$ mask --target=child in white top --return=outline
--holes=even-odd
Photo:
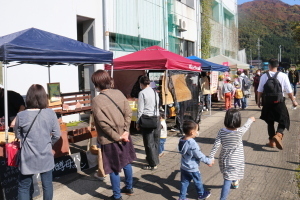
[[[159,153],[159,157],[161,157],[165,154],[163,152],[164,150],[164,145],[166,141],[167,135],[167,127],[166,120],[164,118],[164,113],[162,113],[160,118],[161,126],[160,142]]]

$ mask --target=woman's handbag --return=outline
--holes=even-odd
[[[14,141],[5,145],[7,161],[7,165],[10,166],[14,167],[18,167],[18,166],[20,162],[21,150],[24,143],[25,142],[28,135],[31,129],[31,128],[40,112],[41,112],[41,108],[40,110],[36,116],[35,117],[32,123],[29,128],[27,133],[22,143],[22,146],[20,146],[20,142],[17,140]]]
[[[157,107],[156,94],[154,90],[152,91],[154,91],[155,99],[154,116],[150,116],[143,114],[141,116],[139,120],[139,126],[143,128],[154,129],[156,129],[158,124],[158,116],[156,115],[157,111]]]

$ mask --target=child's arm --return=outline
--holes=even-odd
[[[214,159],[214,156],[218,149],[221,144],[220,131],[219,132],[215,140],[214,146],[213,147],[209,155],[209,158]]]
[[[193,150],[193,157],[200,161],[201,161],[208,165],[212,164],[212,159],[211,159],[207,157],[200,151],[199,147],[194,149]]]
[[[250,117],[247,121],[242,127],[238,128],[237,132],[238,130],[239,134],[240,132],[242,136],[247,132],[253,122],[255,122],[255,118],[254,117]]]

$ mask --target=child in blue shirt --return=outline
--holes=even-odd
[[[178,146],[179,151],[182,155],[181,162],[181,184],[180,195],[178,200],[187,200],[186,195],[189,184],[192,179],[195,185],[198,195],[198,200],[207,199],[210,195],[210,191],[204,191],[204,189],[199,168],[200,160],[209,166],[212,166],[213,160],[207,157],[201,152],[198,144],[194,139],[198,134],[198,126],[195,122],[191,121],[183,121],[183,132],[186,134],[180,140]]]

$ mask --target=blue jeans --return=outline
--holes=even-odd
[[[247,102],[247,98],[243,97],[242,100],[242,109],[244,109],[248,106]]]
[[[296,96],[297,90],[297,83],[291,83],[291,86],[294,92],[294,96]]]
[[[204,191],[203,183],[202,182],[201,175],[199,171],[195,172],[188,172],[184,170],[181,169],[181,186],[179,198],[182,199],[186,199],[186,197],[187,189],[192,179],[195,185],[196,190],[198,194],[198,196],[203,195]]]
[[[33,181],[32,179],[33,175],[24,175],[20,173],[19,175],[18,194],[18,200],[28,200],[32,199],[33,189]],[[52,174],[52,170],[42,173],[40,173],[41,177],[42,184],[43,190],[43,200],[52,200],[53,198],[53,193]]]
[[[113,172],[109,174],[113,192],[113,197],[117,199],[121,197],[120,184],[120,177],[118,172]],[[132,186],[133,181],[132,168],[131,164],[127,164],[123,169],[124,170],[125,178],[125,187],[126,189],[130,189],[134,186]]]
[[[167,138],[160,138],[160,142],[159,153],[160,155],[164,150],[164,146],[166,139]]]
[[[231,185],[232,182],[236,182],[235,181],[229,180],[224,179],[224,183],[222,187],[221,195],[220,200],[226,200],[228,196],[230,191]]]

